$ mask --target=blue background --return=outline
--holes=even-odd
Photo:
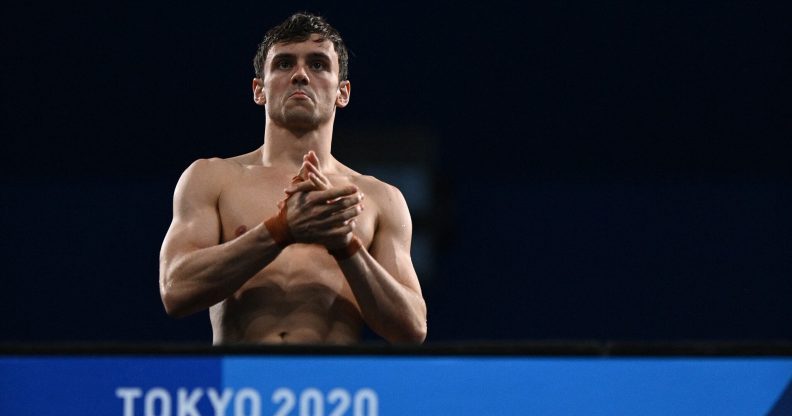
[[[353,54],[349,68],[354,89],[350,107],[338,113],[335,144],[348,151],[360,136],[370,149],[425,145],[427,157],[420,162],[429,203],[412,211],[416,225],[427,237],[422,283],[429,307],[429,342],[462,340],[607,339],[655,340],[792,339],[792,215],[792,104],[792,11],[787,3],[632,2],[620,5],[581,1],[526,3],[499,0],[468,4],[407,1],[334,5],[308,2],[192,2],[188,4],[153,2],[50,2],[4,3],[0,17],[2,64],[0,219],[3,232],[0,271],[4,285],[0,342],[124,341],[210,343],[211,336],[206,313],[176,322],[164,316],[157,289],[158,251],[170,219],[171,193],[181,172],[196,158],[241,154],[262,144],[263,114],[250,100],[251,59],[265,30],[300,8],[320,13],[341,31]],[[355,168],[392,157],[368,152],[360,160],[338,151]]]
[[[4,414],[23,415],[123,415],[124,401],[115,395],[117,387],[141,388],[144,394],[155,386],[169,391],[172,398],[171,414],[178,414],[176,395],[179,388],[238,392],[244,389],[254,389],[259,395],[262,415],[273,415],[278,407],[271,399],[277,388],[288,388],[298,397],[293,414],[299,413],[299,395],[307,388],[314,388],[326,395],[335,388],[345,389],[353,396],[359,389],[368,388],[377,393],[379,414],[498,415],[536,414],[541,415],[608,415],[623,414],[660,415],[778,415],[789,414],[790,408],[780,406],[791,394],[792,360],[775,358],[602,358],[580,357],[559,358],[495,357],[321,357],[223,357],[139,358],[130,357],[78,358],[70,357],[27,358],[6,356],[0,360],[0,410]],[[198,402],[201,415],[214,414],[205,392]],[[143,414],[143,397],[134,400],[135,415]],[[233,398],[225,414],[234,414]],[[326,413],[334,407],[325,405]]]
[[[581,414],[594,415],[639,414],[643,415],[696,414],[740,415],[767,414],[791,379],[792,364],[789,360],[701,359],[680,358],[674,359],[509,358],[479,357],[405,358],[357,357],[353,358],[318,358],[311,360],[296,358],[255,359],[227,358],[224,363],[224,386],[253,386],[261,391],[274,391],[277,386],[286,385],[298,392],[310,387],[326,392],[341,385],[352,392],[366,386],[379,394],[381,414],[506,415],[560,415]]]
[[[0,410],[7,415],[50,415],[54,416],[75,415],[123,415],[124,401],[116,395],[116,388],[140,388],[143,394],[153,388],[161,388],[171,392],[173,410],[172,414],[176,414],[177,388],[184,387],[191,389],[198,387],[217,386],[221,375],[221,360],[214,358],[194,358],[174,360],[162,357],[154,358],[97,358],[93,357],[77,358],[55,357],[21,358],[4,357],[0,362],[0,389],[3,393],[0,403]],[[196,408],[202,414],[208,414],[213,409],[205,394]],[[144,405],[142,396],[134,399],[135,414],[143,414]]]

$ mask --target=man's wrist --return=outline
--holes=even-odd
[[[287,209],[285,201],[282,202],[281,208],[278,213],[277,213],[265,221],[264,224],[275,243],[282,248],[284,248],[296,242],[292,234],[287,221],[287,214],[286,216]]]
[[[345,246],[338,248],[328,249],[329,254],[333,256],[337,261],[341,261],[350,258],[356,254],[363,246],[361,241],[358,237],[353,235],[353,236],[349,243]]]

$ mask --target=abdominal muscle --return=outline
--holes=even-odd
[[[289,344],[351,344],[359,340],[362,323],[360,312],[344,276],[334,259],[321,247],[301,244],[295,244],[283,250],[278,258],[252,278],[232,296],[209,309],[213,332],[213,344],[248,343]]]

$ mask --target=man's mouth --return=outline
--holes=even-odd
[[[301,90],[297,90],[290,94],[290,97],[299,98],[310,98],[308,94],[305,92]]]

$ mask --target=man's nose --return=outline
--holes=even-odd
[[[290,81],[294,84],[300,84],[305,85],[309,83],[308,73],[303,65],[297,65],[295,70]]]

